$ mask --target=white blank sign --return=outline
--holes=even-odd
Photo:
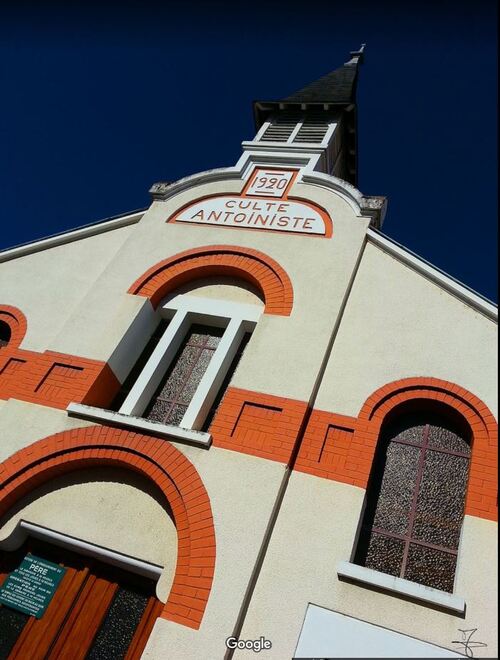
[[[451,650],[436,646],[419,640],[324,608],[309,604],[294,658],[437,658],[459,658],[464,656]]]

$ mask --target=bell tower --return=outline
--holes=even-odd
[[[356,104],[356,90],[359,65],[363,62],[364,44],[358,50],[350,53],[350,59],[342,66],[281,100],[275,101],[255,101],[253,105],[257,132],[254,140],[242,143],[245,151],[264,151],[279,154],[308,154],[316,156],[313,169],[342,179],[357,186],[357,152],[356,137],[357,127]]]

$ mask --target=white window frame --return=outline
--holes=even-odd
[[[199,297],[183,294],[161,304],[157,311],[162,318],[171,319],[169,324],[122,404],[118,412],[72,403],[66,409],[70,415],[108,422],[122,426],[129,426],[200,445],[210,446],[211,435],[200,431],[246,332],[252,331],[263,311],[262,306]],[[183,341],[192,325],[198,323],[225,329],[221,339],[187,409],[179,426],[164,424],[143,418],[144,411],[150,403],[162,379],[172,364]]]

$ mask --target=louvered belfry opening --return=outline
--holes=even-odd
[[[271,118],[270,123],[260,139],[261,142],[276,142],[294,144],[306,143],[321,144],[326,138],[329,127],[335,120],[333,114],[324,111],[320,111],[303,113],[292,111],[284,111]]]
[[[267,142],[288,142],[293,132],[301,118],[300,114],[296,113],[290,113],[284,112],[284,113],[273,118],[270,124],[260,139],[260,141]]]

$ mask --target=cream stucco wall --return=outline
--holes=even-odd
[[[0,462],[4,460],[16,452],[40,439],[62,431],[92,425],[88,422],[68,417],[65,411],[48,407],[25,402],[14,399],[9,399],[3,403],[0,413],[0,436],[2,440],[0,444]]]
[[[28,323],[27,333],[21,347],[28,350],[41,351],[49,349],[52,341],[72,313],[78,313],[81,301],[99,276],[105,266],[120,247],[132,230],[131,225],[77,240],[0,263],[0,304],[11,305],[19,308],[26,316]]]
[[[497,324],[376,246],[368,244],[365,249],[315,405],[319,409],[356,416],[365,400],[378,388],[392,381],[409,377],[428,376],[453,382],[470,391],[484,401],[493,414],[497,415]]]
[[[268,550],[240,638],[257,639],[262,635],[273,643],[272,650],[259,652],[259,658],[277,660],[292,657],[297,643],[308,602],[453,650],[458,650],[452,641],[461,638],[458,629],[478,628],[477,639],[488,644],[487,648],[474,650],[475,657],[496,657],[496,524],[466,516],[462,534],[455,592],[467,601],[466,619],[437,611],[426,605],[408,602],[399,597],[376,592],[365,587],[339,581],[336,570],[339,560],[350,560],[364,497],[363,489],[300,473],[293,473]],[[236,651],[234,658],[247,657],[248,651]]]

